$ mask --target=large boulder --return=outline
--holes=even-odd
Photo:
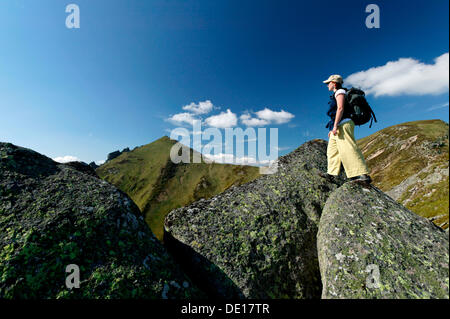
[[[57,163],[50,159],[33,151],[7,143],[0,143],[0,298],[182,298],[203,296],[184,275],[149,229],[137,207],[126,195],[110,184],[97,178],[90,167],[78,163],[66,165]],[[80,271],[80,288],[66,289],[66,277],[74,273],[66,273],[66,266],[76,264]]]
[[[448,234],[428,220],[413,213],[373,186],[351,182],[344,185],[332,193],[326,203],[321,217],[318,235],[318,251],[323,287],[322,298],[449,298],[449,243]]]
[[[261,176],[253,181],[228,190],[207,200],[201,200],[188,206],[171,211],[165,220],[165,230],[164,241],[169,250],[175,255],[196,283],[211,295],[226,298],[320,298],[321,286],[316,244],[316,235],[322,209],[330,193],[342,184],[342,178],[330,181],[317,175],[319,171],[325,172],[327,167],[326,152],[326,142],[322,140],[312,140],[289,154],[278,159],[278,171],[274,174]]]

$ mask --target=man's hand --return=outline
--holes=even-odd
[[[332,129],[334,130],[330,130],[328,134],[328,137],[329,139],[331,134],[336,135],[339,133],[339,130],[335,128]]]
[[[332,131],[330,131],[334,134],[332,135],[337,135],[338,133],[338,128],[335,126],[334,126]]]

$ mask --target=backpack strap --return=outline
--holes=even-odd
[[[377,120],[375,114],[371,108],[371,112],[373,116],[374,121],[377,122]]]
[[[376,123],[377,122],[376,117],[373,111],[370,107],[369,105],[370,111],[372,116],[371,117],[371,121],[369,127],[370,129],[371,127],[374,119]]]

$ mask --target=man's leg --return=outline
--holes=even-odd
[[[330,137],[328,142],[327,151],[327,162],[328,166],[327,173],[331,175],[339,175],[340,171],[341,163],[341,158],[338,149],[336,140],[337,136],[334,136],[331,132]]]
[[[354,121],[350,121],[339,126],[339,133],[336,139],[336,144],[348,179],[357,176],[365,174],[369,174],[369,170],[367,166],[363,155],[361,151],[357,145],[354,136]]]

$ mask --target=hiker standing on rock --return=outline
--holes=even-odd
[[[342,163],[348,179],[362,181],[370,183],[371,179],[369,175],[369,171],[361,151],[357,145],[354,136],[354,130],[355,124],[350,115],[350,107],[345,108],[346,104],[346,89],[342,87],[343,79],[340,75],[331,75],[324,83],[328,85],[328,90],[334,92],[330,97],[329,108],[327,115],[331,118],[326,127],[330,130],[328,134],[329,140],[327,150],[328,169],[326,174],[328,178],[339,175],[341,164]]]

